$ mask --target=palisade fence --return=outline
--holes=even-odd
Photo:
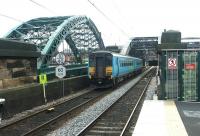
[[[159,97],[161,99],[174,99],[186,101],[200,101],[200,79],[198,78],[200,75],[198,71],[200,70],[200,50],[188,49],[165,49],[161,51],[160,60],[159,65],[160,63],[161,77],[160,75],[161,81],[161,91]]]

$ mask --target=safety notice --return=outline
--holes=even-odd
[[[177,69],[177,63],[176,58],[168,58],[168,69]]]

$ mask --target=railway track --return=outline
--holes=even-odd
[[[136,120],[132,117],[137,116],[136,111],[139,107],[142,100],[143,102],[143,97],[148,86],[151,80],[153,74],[155,74],[155,69],[150,72],[150,73],[146,75],[146,77],[141,80],[132,88],[112,105],[97,118],[83,129],[78,135],[95,136],[101,136],[105,135],[114,136],[122,136],[126,135],[127,136],[131,136],[133,131],[133,127],[134,127],[132,123],[136,122]]]
[[[99,101],[113,91],[113,89],[108,89],[105,91],[98,91],[100,90],[90,92],[86,94],[84,94],[80,96],[65,102],[54,105],[54,109],[55,108],[52,112],[48,112],[48,111],[44,109],[37,113],[17,121],[11,124],[6,126],[0,127],[0,135],[5,136],[15,135],[16,136],[21,135],[25,136],[26,135],[33,135],[42,136],[47,134],[53,130],[55,130],[59,128],[65,123],[72,119],[77,117],[82,112],[89,108],[90,106],[95,105],[95,103]],[[93,128],[91,126],[100,119],[96,119],[96,121],[82,131],[81,131],[80,135],[87,134],[91,133],[89,132],[91,131],[87,129],[89,128]],[[141,82],[144,84],[148,83],[146,79],[143,79],[143,80],[138,83],[137,84],[135,88],[139,87],[137,85],[141,86],[140,83]],[[116,120],[118,120],[119,116],[115,116]],[[127,109],[123,108],[122,109],[121,113],[122,112]],[[135,97],[133,92],[133,94],[129,94],[131,97],[131,95]],[[128,111],[133,108],[130,107],[129,106]],[[110,111],[106,110],[106,114]],[[131,103],[127,105],[133,105]],[[132,98],[128,98],[126,99],[130,99]],[[139,89],[141,89],[140,86]],[[135,102],[136,104],[136,99]],[[98,133],[94,134],[95,135]]]
[[[28,135],[41,128],[51,123],[55,120],[69,114],[71,114],[69,113],[78,109],[84,105],[86,105],[90,103],[92,103],[104,96],[106,94],[110,92],[112,90],[104,91],[95,91],[93,87],[92,91],[90,91],[82,95],[69,100],[63,101],[59,103],[54,104],[53,107],[54,108],[49,108],[49,107],[36,112],[25,117],[21,119],[15,121],[7,125],[1,126],[0,129],[0,136],[11,136],[11,135],[15,136]]]

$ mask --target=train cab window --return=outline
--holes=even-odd
[[[106,66],[112,66],[112,56],[110,55],[106,55]]]

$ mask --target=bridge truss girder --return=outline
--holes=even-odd
[[[81,56],[84,56],[84,53],[88,53],[90,51],[101,49],[105,49],[105,47],[100,33],[97,29],[93,21],[85,16],[65,16],[61,17],[50,17],[33,19],[29,21],[22,23],[21,25],[14,29],[5,36],[5,38],[32,43],[36,45],[41,52],[42,56],[38,59],[38,69],[45,68],[43,67],[48,67],[50,65],[50,61],[54,55],[57,50],[58,46],[64,41],[66,41],[71,49],[75,57],[77,63],[82,63],[82,59]]]
[[[127,50],[126,54],[132,56],[140,58],[145,60],[146,61],[150,61],[157,60],[157,51],[158,41],[158,37],[136,37],[132,39]]]

